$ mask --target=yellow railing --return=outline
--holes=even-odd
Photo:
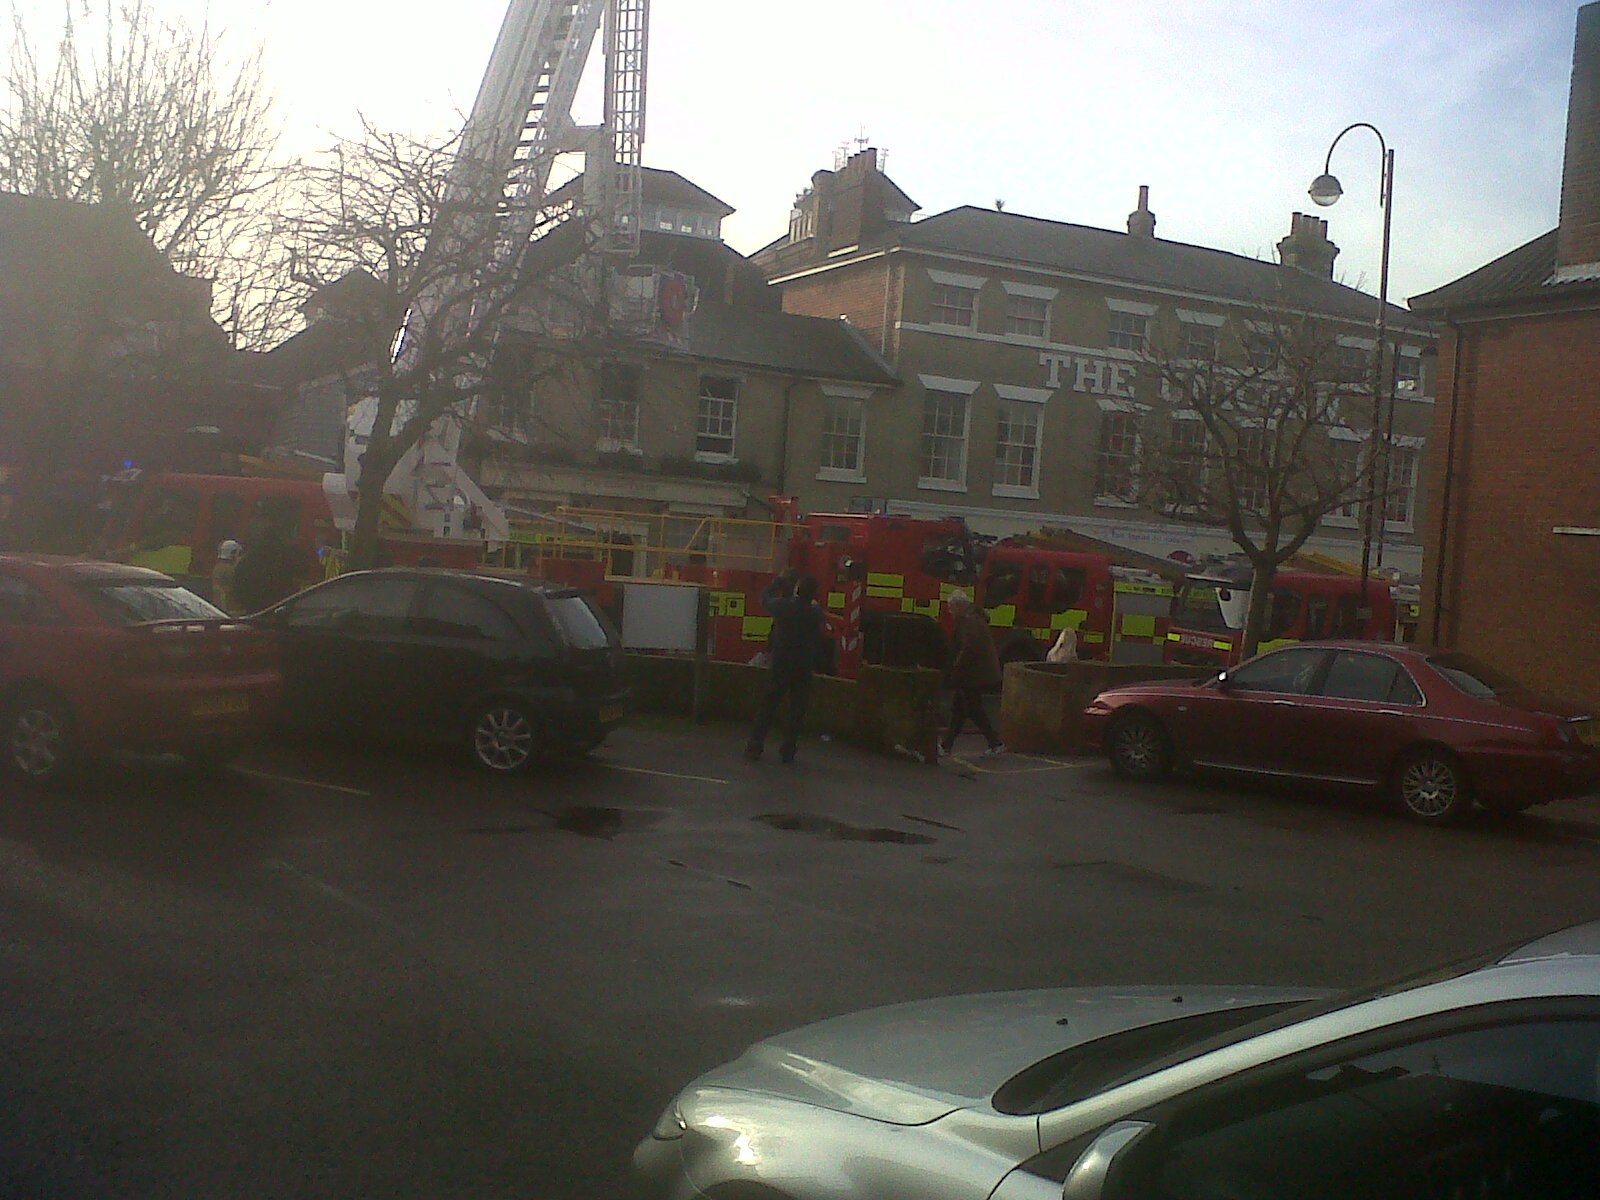
[[[525,570],[549,558],[603,559],[608,575],[637,578],[661,578],[686,565],[703,565],[710,568],[775,572],[787,565],[787,547],[796,527],[773,522],[724,517],[560,507],[550,517],[512,521],[503,564]]]

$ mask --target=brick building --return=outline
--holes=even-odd
[[[980,532],[1005,535],[1053,523],[1153,554],[1232,552],[1227,531],[1150,508],[1138,483],[1161,406],[1151,355],[1246,355],[1267,314],[1310,314],[1338,329],[1339,357],[1355,364],[1342,387],[1356,412],[1371,406],[1365,366],[1371,359],[1377,299],[1332,281],[1335,248],[1321,219],[1295,213],[1277,264],[1158,238],[1145,189],[1124,233],[966,206],[913,222],[917,206],[879,170],[875,151],[867,148],[833,171],[818,172],[795,204],[788,234],[754,255],[792,313],[847,318],[896,369],[903,385],[869,400],[831,403],[797,417],[790,475],[804,508],[862,507],[959,514]],[[1398,346],[1394,464],[1397,486],[1389,504],[1384,563],[1414,575],[1422,562],[1415,499],[1426,478],[1426,437],[1431,424],[1432,326],[1391,305],[1387,324]],[[1361,557],[1357,513],[1329,517],[1309,547],[1354,562]]]
[[[1600,345],[1600,3],[1590,3],[1578,13],[1558,227],[1460,279],[1411,301],[1413,308],[1443,321],[1438,407],[1432,439],[1438,466],[1431,496],[1422,634],[1439,644],[1479,654],[1546,690],[1600,703]]]

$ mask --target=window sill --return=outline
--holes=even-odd
[[[957,481],[923,478],[918,481],[918,489],[953,492],[967,492],[967,487],[964,481]]]
[[[867,477],[864,472],[833,468],[820,468],[815,475],[817,481],[862,484],[867,483]]]
[[[1036,500],[1040,498],[1040,493],[1037,487],[1030,488],[1010,485],[997,485],[992,486],[992,495],[999,497],[1030,499]]]
[[[1096,507],[1104,507],[1124,509],[1132,509],[1136,507],[1136,503],[1119,497],[1101,495],[1095,497],[1093,502]]]
[[[727,465],[736,464],[740,461],[736,455],[716,452],[696,451],[693,456],[694,462],[716,465]]]

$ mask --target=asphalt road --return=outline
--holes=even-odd
[[[1130,787],[1101,764],[1023,757],[926,767],[814,742],[793,767],[741,760],[741,730],[660,724],[629,727],[589,760],[558,764],[523,781],[491,781],[435,756],[298,744],[266,746],[220,779],[195,778],[170,761],[108,767],[63,794],[9,789],[0,807],[0,1196],[47,1198],[530,1197],[567,1200],[630,1195],[627,1155],[678,1086],[765,1033],[863,1006],[961,991],[1122,982],[1359,983],[1600,915],[1600,803],[1571,802],[1506,822],[1484,818],[1447,831],[1415,827],[1350,798],[1184,783]]]

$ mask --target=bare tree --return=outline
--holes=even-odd
[[[231,68],[225,63],[217,31],[159,19],[144,0],[64,0],[62,33],[51,51],[41,55],[30,40],[21,11],[13,4],[13,45],[0,120],[0,188],[43,197],[118,206],[131,213],[176,270],[217,281],[220,317],[231,320],[236,341],[257,345],[270,336],[268,314],[251,299],[250,264],[259,258],[247,245],[259,229],[277,174],[271,164],[275,138],[258,52]],[[247,311],[259,320],[243,324]]]
[[[508,245],[503,236],[508,203],[494,171],[464,154],[459,136],[428,142],[367,127],[361,139],[342,142],[296,170],[288,202],[276,221],[275,240],[285,255],[289,285],[307,297],[357,273],[377,282],[355,313],[346,313],[350,336],[374,348],[371,360],[346,375],[349,398],[367,400],[373,420],[360,463],[356,524],[350,546],[352,566],[371,566],[376,559],[385,485],[405,458],[429,439],[459,444],[463,427],[490,409],[495,421],[514,422],[517,397],[525,397],[534,379],[548,377],[592,350],[585,331],[604,327],[584,315],[600,301],[576,267],[593,243],[592,231],[577,221],[529,244]],[[559,313],[562,337],[546,336]]]
[[[1326,517],[1362,501],[1372,467],[1360,431],[1372,428],[1369,400],[1359,399],[1352,410],[1351,365],[1342,360],[1334,331],[1325,320],[1279,311],[1262,311],[1246,324],[1238,345],[1200,359],[1166,355],[1151,359],[1160,378],[1163,403],[1146,421],[1142,489],[1145,501],[1165,513],[1223,524],[1252,566],[1253,588],[1243,638],[1244,654],[1252,654],[1264,635],[1271,581],[1278,568],[1301,549]]]

